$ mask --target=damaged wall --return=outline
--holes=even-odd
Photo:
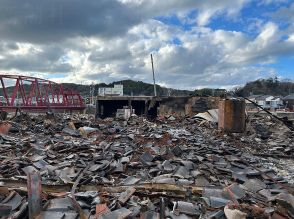
[[[108,96],[106,97],[98,97],[96,103],[96,118],[100,118],[113,117],[116,115],[117,110],[122,109],[125,107],[128,107],[133,109],[135,114],[139,116],[146,116],[151,118],[155,118],[157,115],[157,108],[159,104],[160,99],[152,97],[144,96],[124,96],[116,97]]]
[[[158,109],[158,115],[161,116],[168,115],[181,116],[185,116],[186,114],[186,105],[188,102],[190,97],[168,97],[166,98],[162,98],[162,100]]]
[[[175,97],[160,97],[158,98],[141,96],[139,97],[124,96],[122,97],[98,97],[96,105],[96,117],[104,118],[107,117],[114,117],[116,113],[117,109],[121,109],[125,106],[131,106],[135,110],[135,114],[142,116],[146,116],[154,119],[158,114],[159,116],[172,115],[177,117],[186,116],[192,116],[198,113],[205,112],[210,109],[217,109],[220,98],[218,97],[193,97],[189,96]]]
[[[219,97],[190,97],[186,96],[188,97],[174,97],[162,98],[162,100],[160,106],[158,110],[158,115],[161,116],[167,115],[182,116],[192,116],[198,113],[208,111],[206,110],[213,109],[217,109],[218,107],[218,103],[220,99]]]

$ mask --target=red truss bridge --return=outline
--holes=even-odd
[[[51,109],[74,110],[81,110],[86,108],[86,106],[81,95],[77,92],[69,90],[64,89],[62,85],[51,81],[39,78],[26,76],[16,75],[0,75],[0,110],[6,111],[15,109],[28,110],[46,111]]]

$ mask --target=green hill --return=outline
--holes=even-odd
[[[244,87],[237,89],[237,93],[241,94],[242,96],[259,95],[266,95],[285,96],[294,93],[294,83],[289,80],[280,81],[277,77],[275,78],[262,79],[251,82],[248,82]]]
[[[132,95],[136,96],[141,95],[151,96],[154,94],[153,88],[153,84],[146,83],[141,81],[125,80],[121,81],[117,81],[107,84],[103,83],[91,85],[85,85],[70,83],[64,83],[62,84],[65,89],[70,89],[79,92],[83,96],[89,96],[92,88],[94,85],[94,95],[98,95],[98,87],[112,87],[116,84],[123,84],[124,90],[124,95]],[[240,88],[236,89],[236,92],[244,96],[248,96],[252,94],[265,94],[270,95],[285,96],[291,93],[294,93],[294,83],[290,81],[281,81],[276,78],[270,78],[266,79],[260,79],[255,81],[249,82],[244,86]],[[184,96],[188,95],[203,96],[221,96],[227,91],[223,89],[217,89],[205,88],[192,91],[186,90],[182,90],[167,88],[156,85],[157,91],[157,96]],[[7,90],[10,95],[13,91],[13,87],[8,87]],[[24,86],[27,93],[29,92],[29,86],[25,84]],[[3,92],[0,87],[0,96],[3,96]]]
[[[109,84],[102,83],[94,85],[95,87],[95,93],[93,94],[97,95],[98,93],[98,88],[101,87],[113,87],[114,84],[122,84],[124,88],[124,95],[135,95],[133,96],[141,95],[152,96],[154,93],[154,88],[153,84],[146,83],[141,81],[125,80],[121,80],[123,81],[119,81],[113,82]],[[193,91],[183,90],[172,89],[163,87],[156,85],[157,93],[158,96],[166,96],[171,95],[175,96],[188,95],[193,94]],[[64,84],[62,85],[66,88],[75,90],[81,93],[82,95],[87,96],[89,95],[91,85],[86,85],[68,84]]]
[[[153,84],[146,83],[141,81],[125,80],[122,81],[118,81],[107,84],[103,83],[92,85],[85,85],[70,83],[64,83],[62,84],[65,89],[68,89],[73,90],[78,92],[83,96],[88,96],[90,95],[90,91],[93,85],[95,87],[94,92],[95,90],[94,95],[98,95],[98,88],[101,87],[113,87],[114,84],[123,84],[124,90],[124,95],[141,95],[152,96],[154,93],[153,88],[154,90],[154,88]],[[172,89],[163,87],[156,85],[157,91],[157,95],[160,96],[165,96],[172,95],[174,96],[189,95],[193,94],[193,91],[183,90]],[[11,95],[14,87],[13,86],[11,87],[7,87],[7,92]],[[25,84],[24,86],[26,93],[28,93],[30,88],[29,85]],[[3,96],[3,91],[0,87],[0,96]]]

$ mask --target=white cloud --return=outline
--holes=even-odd
[[[288,0],[262,0],[258,3],[261,4],[267,5],[272,4],[277,4],[286,3],[290,1]]]
[[[278,26],[273,23],[269,22],[264,26],[259,34],[256,38],[252,40],[248,39],[246,43],[245,40],[240,46],[236,48],[235,52],[233,52],[226,57],[226,61],[230,63],[241,64],[263,63],[263,64],[267,63],[271,63],[275,61],[275,58],[281,55],[286,55],[294,51],[294,43],[289,40],[284,40],[280,30],[279,30]]]
[[[202,10],[204,11],[200,12],[199,16],[198,14],[197,21],[198,25],[203,26],[207,25],[209,23],[210,19],[216,12],[216,10]]]
[[[285,7],[279,8],[280,9],[273,13],[272,14],[273,18],[281,19],[285,22],[289,23],[290,25],[294,26],[294,1],[289,7]]]
[[[257,35],[253,36],[240,31],[214,30],[206,26],[214,18],[218,16],[237,16],[240,10],[249,1],[243,0],[224,0],[196,1],[192,0],[180,1],[172,0],[168,1],[142,0],[120,0],[128,10],[133,12],[127,16],[140,17],[139,21],[126,24],[126,29],[115,34],[116,26],[111,26],[111,36],[90,34],[81,34],[63,38],[62,42],[58,41],[50,41],[46,43],[26,42],[16,42],[8,39],[0,41],[0,71],[17,71],[29,74],[36,72],[59,82],[73,82],[77,83],[108,82],[124,79],[143,80],[147,82],[152,82],[150,58],[150,52],[154,55],[156,78],[158,82],[170,87],[192,89],[199,87],[228,87],[243,84],[249,80],[253,80],[263,76],[270,76],[277,73],[274,68],[268,68],[265,64],[274,62],[277,57],[293,53],[294,49],[294,39],[293,34],[282,30],[273,22],[259,22],[255,24]],[[154,16],[176,14],[184,19],[186,14],[196,7],[197,11],[192,19],[184,22],[192,23],[195,18],[195,25],[190,29],[172,25],[168,25],[153,19]],[[54,75],[56,72],[65,76],[64,78]],[[111,1],[113,5],[118,6]]]
[[[200,86],[232,86],[244,83],[248,80],[256,79],[262,76],[270,76],[273,70],[265,67],[250,67],[251,64],[255,64],[268,61],[268,57],[275,56],[275,54],[270,54],[265,58],[263,53],[273,45],[267,41],[275,42],[276,38],[272,36],[275,31],[271,31],[272,28],[276,29],[273,24],[267,24],[259,35],[255,39],[251,40],[241,33],[221,30],[214,31],[208,28],[197,28],[190,31],[176,31],[176,36],[183,42],[179,45],[171,44],[169,40],[175,36],[170,28],[160,28],[153,30],[158,32],[146,34],[146,29],[149,25],[152,26],[158,21],[149,21],[144,24],[137,26],[135,31],[131,30],[128,35],[113,42],[111,41],[102,43],[100,47],[97,43],[97,49],[90,50],[91,54],[96,58],[99,53],[99,63],[94,59],[78,63],[77,74],[72,74],[71,81],[79,82],[84,80],[109,81],[129,78],[137,80],[145,80],[151,82],[152,78],[150,60],[150,53],[153,52],[155,63],[155,68],[157,80],[169,86],[181,88],[194,88]],[[103,45],[110,45],[105,53],[99,47],[103,48]],[[165,36],[162,39],[157,37],[162,30]],[[259,50],[255,50],[258,43],[262,45]],[[76,52],[75,57],[83,57],[83,55]],[[111,59],[111,54],[118,54],[115,58]],[[236,53],[241,59],[234,59]]]
[[[122,37],[104,39],[92,37],[72,39],[64,42],[62,49],[49,49],[50,45],[37,48],[38,53],[16,55],[22,64],[29,59],[41,59],[43,63],[35,62],[30,62],[31,70],[36,69],[40,71],[53,73],[63,65],[66,77],[62,79],[58,78],[53,79],[62,82],[91,83],[91,81],[100,82],[110,82],[114,80],[126,79],[143,80],[148,82],[152,81],[150,58],[150,53],[154,54],[155,68],[157,81],[172,87],[192,89],[201,86],[234,86],[259,77],[266,74],[266,67],[251,67],[251,65],[267,62],[280,53],[287,52],[284,44],[292,42],[290,37],[287,41],[281,41],[278,28],[274,23],[267,23],[255,39],[251,39],[243,33],[234,31],[216,30],[203,27],[196,27],[188,31],[182,30],[177,27],[172,27],[155,20],[149,20],[144,23],[137,25]],[[54,56],[49,60],[44,60],[52,51],[59,52],[59,56]],[[180,40],[180,44],[175,44],[171,41],[176,37]],[[8,52],[7,59],[16,58]],[[18,65],[20,71],[24,66]],[[28,51],[33,49],[27,45]]]

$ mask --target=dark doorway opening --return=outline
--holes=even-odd
[[[117,109],[121,109],[125,106],[128,106],[128,101],[126,100],[101,100],[98,105],[99,111],[99,115],[97,115],[101,118],[111,117],[115,117],[117,110]]]

